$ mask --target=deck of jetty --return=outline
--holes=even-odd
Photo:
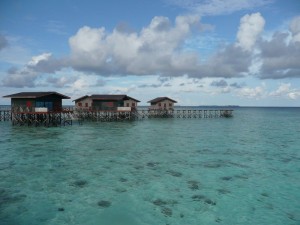
[[[84,121],[96,121],[103,122],[118,121],[139,120],[155,118],[172,118],[193,119],[210,118],[225,118],[233,116],[233,109],[195,109],[187,110],[189,109],[161,110],[157,110],[141,109],[129,111],[87,111],[81,110],[70,109],[57,112],[16,112],[9,110],[0,110],[0,121],[12,121],[12,125],[29,126],[59,126],[72,125],[74,120],[80,124]]]

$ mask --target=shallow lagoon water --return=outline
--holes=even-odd
[[[66,127],[14,127],[8,122],[0,122],[0,224],[27,225],[59,224],[112,225],[161,225],[236,224],[300,224],[300,108],[240,108],[235,110],[233,118],[189,119],[151,119],[129,122],[85,122],[80,126],[76,124]]]

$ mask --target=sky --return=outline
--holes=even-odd
[[[141,101],[140,105],[148,105],[148,101],[157,97],[167,96],[177,101],[177,105],[187,106],[210,105],[271,106],[300,106],[300,0],[294,0],[123,0],[100,1],[96,0],[54,0],[50,1],[30,0],[0,0],[0,96],[27,91],[56,91],[72,98],[63,104],[74,104],[73,100],[85,95],[98,94],[126,94]],[[10,104],[10,99],[0,98],[0,104]]]

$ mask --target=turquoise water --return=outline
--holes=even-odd
[[[0,224],[17,225],[61,225],[65,224],[106,225],[180,225],[219,224],[229,225],[240,224],[270,224],[275,225],[300,224],[300,108],[240,108],[235,110],[233,118],[191,119],[149,119],[131,122],[84,123],[80,126],[75,124],[68,127],[12,127],[9,122],[0,122]]]

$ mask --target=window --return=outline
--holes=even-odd
[[[172,103],[169,103],[169,107],[172,107]]]
[[[88,103],[85,103],[85,107],[88,107]]]
[[[126,103],[126,107],[129,107],[129,103]]]
[[[133,101],[132,106],[133,107],[135,107],[135,103]]]
[[[164,103],[164,108],[166,108],[166,103]]]
[[[80,101],[78,104],[79,107],[82,107],[82,103]]]
[[[158,106],[161,107],[161,103],[158,103]]]
[[[37,101],[35,105],[37,107],[44,107],[48,108],[49,111],[52,111],[53,109],[53,102],[48,102],[44,101],[46,102],[42,101]]]

